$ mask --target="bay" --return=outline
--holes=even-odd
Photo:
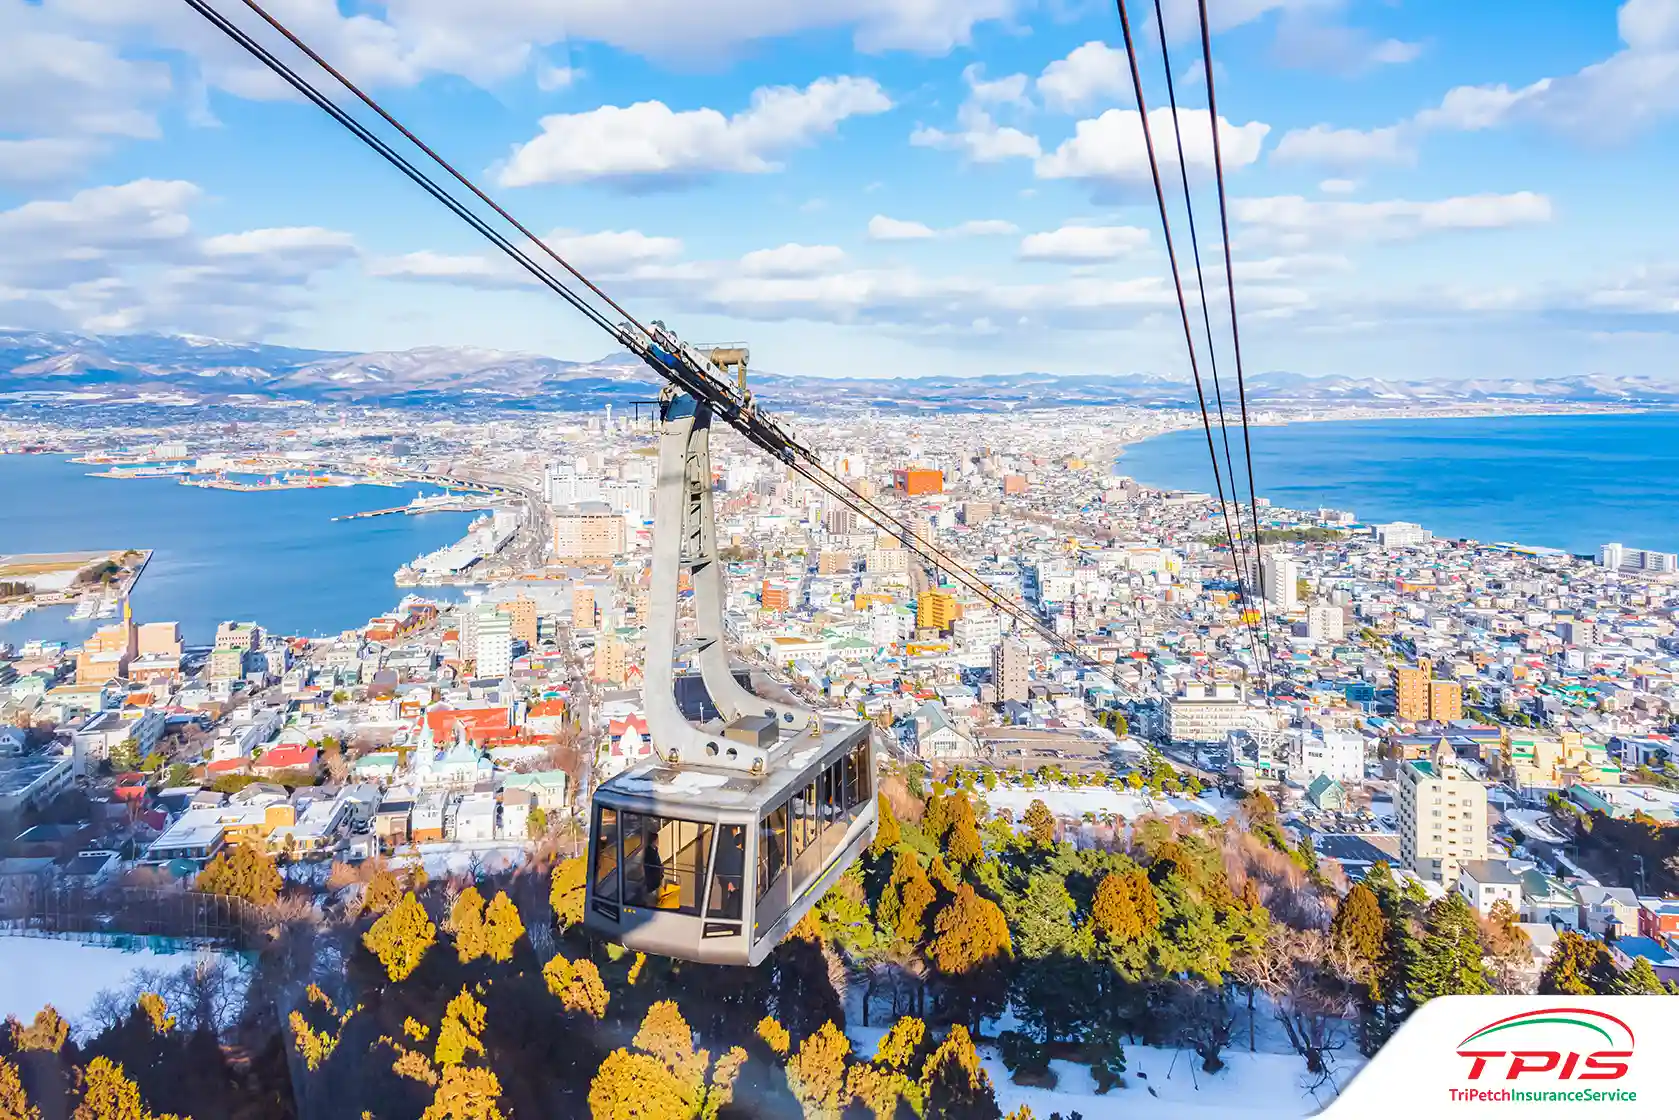
[[[1679,412],[1633,414],[1521,416],[1299,423],[1250,429],[1257,494],[1289,508],[1352,510],[1363,523],[1409,520],[1447,537],[1561,548],[1577,554],[1593,554],[1602,543],[1617,541],[1633,547],[1679,552],[1679,506],[1672,489],[1679,472]],[[1214,491],[1213,476],[1204,433],[1199,428],[1171,433],[1131,446],[1117,459],[1115,470],[1149,486]],[[1244,498],[1247,483],[1238,428],[1231,430],[1231,445]]]
[[[149,548],[155,552],[131,599],[135,621],[179,621],[187,644],[209,644],[221,620],[254,620],[273,633],[314,636],[334,634],[393,608],[405,593],[392,578],[397,567],[462,537],[474,513],[432,513],[417,517],[398,515],[334,522],[333,516],[403,505],[427,488],[370,486],[243,492],[181,486],[174,477],[114,480],[88,476],[101,468],[43,455],[0,455],[0,553]],[[78,641],[111,620],[70,620],[68,608],[38,610],[0,628],[0,641],[19,644],[34,638]],[[433,597],[450,598],[446,589],[425,589]]]

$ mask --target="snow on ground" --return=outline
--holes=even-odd
[[[48,1002],[74,1024],[88,1013],[99,993],[107,989],[119,992],[129,987],[139,972],[174,973],[196,962],[198,953],[128,950],[76,941],[0,935],[0,1019],[13,1015],[26,1022]]]
[[[1224,1116],[1243,1120],[1291,1120],[1316,1113],[1335,1096],[1335,1088],[1326,1086],[1313,1095],[1306,1087],[1317,1079],[1306,1076],[1304,1059],[1293,1053],[1252,1053],[1232,1047],[1222,1055],[1228,1067],[1214,1076],[1201,1072],[1199,1058],[1189,1051],[1125,1045],[1127,1087],[1099,1096],[1088,1067],[1057,1059],[1050,1064],[1059,1081],[1054,1089],[1014,1085],[994,1046],[981,1044],[978,1049],[1004,1115],[1025,1104],[1042,1120],[1058,1110],[1064,1117],[1076,1110],[1089,1120],[1120,1116],[1128,1120],[1213,1120]],[[852,1026],[847,1029],[856,1058],[872,1059],[886,1029]],[[1344,1086],[1358,1067],[1350,1063],[1337,1070],[1336,1082]]]
[[[512,869],[524,863],[529,854],[530,846],[504,841],[467,841],[422,843],[418,848],[427,876],[437,878],[455,874],[471,874],[475,859],[483,873],[496,873]],[[400,850],[389,862],[394,867],[406,866],[412,859],[412,847]]]
[[[1112,812],[1131,820],[1150,813],[1168,815],[1183,812],[1218,816],[1221,820],[1235,810],[1235,803],[1217,793],[1207,792],[1197,797],[1177,796],[1152,797],[1148,793],[1102,787],[1026,787],[1000,784],[996,789],[983,792],[984,801],[993,810],[1008,809],[1017,822],[1034,800],[1042,800],[1057,817],[1081,819],[1085,812],[1093,812],[1100,818],[1103,813]]]

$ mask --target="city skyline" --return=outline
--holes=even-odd
[[[666,316],[687,335],[750,338],[757,365],[792,373],[1187,372],[1113,8],[1102,5],[1025,11],[1005,0],[946,0],[909,11],[870,3],[810,4],[791,14],[744,2],[696,21],[677,11],[630,20],[606,6],[505,2],[470,26],[436,5],[406,4],[344,14],[280,3],[274,12],[375,92],[641,313]],[[1631,0],[1615,11],[1555,3],[1439,16],[1388,4],[1285,0],[1210,6],[1248,368],[1392,376],[1671,372],[1661,352],[1672,304],[1669,236],[1637,218],[1657,206],[1673,99],[1665,84],[1679,57],[1679,5]],[[4,121],[0,227],[9,233],[0,320],[29,328],[222,334],[346,350],[468,344],[590,358],[611,347],[556,305],[523,292],[432,204],[352,146],[313,107],[283,100],[185,7],[63,2],[7,5],[0,21],[22,46],[12,104],[32,106]],[[1208,148],[1192,4],[1166,4],[1193,182]],[[1131,4],[1158,147],[1171,147],[1152,7]],[[1196,197],[1203,256],[1216,256],[1216,203],[1203,178]]]

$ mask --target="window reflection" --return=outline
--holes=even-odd
[[[725,824],[720,826],[707,912],[708,917],[739,920],[743,917],[742,899],[745,864],[745,826]]]
[[[701,886],[705,883],[712,829],[712,825],[625,812],[622,818],[623,876],[623,900],[626,905],[694,914],[699,912]]]

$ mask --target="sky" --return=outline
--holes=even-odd
[[[1085,0],[272,0],[267,7],[640,318],[660,318],[691,342],[750,344],[753,366],[782,373],[879,377],[1022,372],[1188,374],[1189,358],[1116,5]],[[1585,373],[1679,375],[1679,193],[1679,0],[1207,0],[1244,369],[1322,375],[1515,379]],[[99,333],[162,331],[360,351],[457,344],[592,360],[616,348],[610,338],[552,295],[524,282],[471,231],[226,40],[181,0],[0,0],[0,326]],[[1234,366],[1197,2],[1162,0],[1163,41],[1152,0],[1127,2],[1200,366],[1209,363],[1198,293],[1205,285],[1218,361]],[[290,59],[301,59],[238,0],[212,2]],[[1203,269],[1196,270],[1176,146],[1181,139]]]

